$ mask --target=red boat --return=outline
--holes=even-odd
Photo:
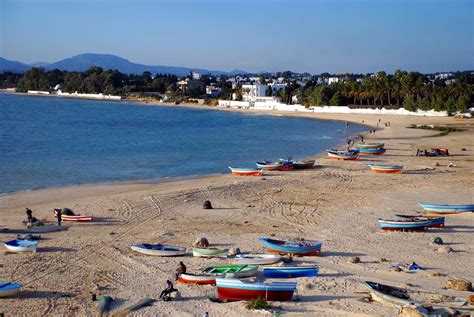
[[[247,300],[251,300],[261,298],[271,301],[291,301],[294,292],[297,286],[297,282],[277,282],[269,283],[245,282],[237,279],[223,278],[216,278],[217,293],[220,300],[234,301]]]
[[[81,222],[88,221],[92,221],[92,216],[86,216],[76,215],[72,216],[66,215],[62,215],[61,218],[64,221],[74,221]]]

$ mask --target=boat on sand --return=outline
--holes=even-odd
[[[372,164],[368,164],[368,166],[373,172],[380,173],[390,173],[401,174],[403,169],[403,166],[397,165],[384,165]]]
[[[419,205],[423,208],[425,213],[430,214],[453,214],[465,212],[473,212],[474,210],[474,204],[455,205],[449,204],[431,204],[419,203]]]
[[[4,243],[4,246],[9,250],[13,252],[36,252],[37,247],[38,245],[38,241],[28,240],[15,239]]]
[[[431,221],[429,220],[405,219],[391,220],[378,219],[379,225],[382,230],[397,231],[420,231],[427,230],[431,223]]]
[[[400,218],[411,219],[413,219],[423,221],[425,220],[430,221],[429,228],[443,228],[445,225],[445,217],[435,216],[412,215],[407,215],[397,214],[396,216]]]
[[[271,283],[249,282],[245,282],[237,279],[221,278],[216,278],[217,294],[220,300],[234,301],[249,300],[260,298],[270,301],[291,301],[294,292],[297,286],[297,282],[275,282]]]
[[[392,307],[398,308],[410,305],[414,301],[411,301],[407,291],[402,289],[378,283],[374,282],[366,281],[362,283],[369,291],[371,296],[374,301],[377,301],[387,306]]]
[[[331,149],[326,150],[328,157],[332,159],[343,160],[357,160],[358,158],[358,154],[359,154],[357,150],[343,150]]]
[[[137,252],[148,255],[159,256],[177,256],[185,254],[186,249],[185,247],[157,244],[139,244],[137,245],[131,245],[131,249]]]
[[[219,257],[223,256],[225,257],[227,255],[228,249],[210,248],[199,248],[195,247],[193,249],[192,248],[193,256],[198,257]]]
[[[293,240],[295,241],[287,240],[279,240],[267,238],[259,238],[260,241],[263,242],[268,252],[275,253],[282,255],[287,254],[294,255],[309,256],[313,256],[320,255],[322,244],[323,243],[315,241],[307,240]]]
[[[263,174],[263,169],[255,169],[239,168],[229,167],[231,166],[227,167],[231,170],[232,175],[243,176],[262,176]]]
[[[234,263],[236,264],[259,265],[268,265],[276,263],[281,261],[282,257],[282,256],[274,254],[238,254],[234,259]]]
[[[23,285],[19,283],[7,282],[0,282],[0,298],[10,297],[13,296],[19,292],[20,292]]]
[[[254,276],[258,270],[258,266],[238,265],[232,265],[228,266],[212,266],[207,268],[202,271],[202,274],[197,274],[183,273],[179,275],[178,281],[182,283],[193,284],[200,284],[198,285],[208,284],[215,285],[216,281],[216,277],[243,278]]]
[[[270,267],[266,267],[263,269],[264,277],[267,278],[291,278],[312,277],[316,277],[320,269],[316,266],[281,266],[283,267],[275,266]]]

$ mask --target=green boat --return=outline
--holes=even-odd
[[[200,257],[213,257],[226,256],[228,249],[208,248],[194,248],[192,249],[193,253],[193,256]]]
[[[305,160],[303,161],[294,161],[293,164],[293,168],[296,169],[309,169],[314,167],[315,161],[316,160]]]
[[[258,270],[258,265],[230,265],[228,266],[212,266],[207,268],[202,271],[205,274],[217,276],[222,276],[228,278],[242,278],[254,276]]]

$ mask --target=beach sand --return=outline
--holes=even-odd
[[[146,256],[130,251],[130,245],[140,243],[162,243],[190,247],[196,238],[205,235],[214,246],[237,247],[244,252],[265,252],[257,238],[268,236],[283,238],[303,237],[324,242],[322,256],[294,258],[295,264],[317,264],[320,268],[320,277],[298,279],[298,301],[283,303],[273,302],[275,311],[292,316],[395,316],[398,310],[365,300],[369,296],[359,282],[369,280],[408,288],[417,300],[431,302],[435,295],[446,295],[464,298],[473,293],[444,289],[446,281],[452,278],[463,278],[474,282],[473,213],[446,216],[446,228],[417,233],[395,232],[382,234],[378,227],[377,218],[390,218],[395,214],[422,211],[417,202],[448,203],[474,203],[474,137],[474,120],[457,121],[452,118],[285,113],[289,115],[345,120],[375,126],[380,118],[382,123],[390,120],[391,126],[366,135],[366,140],[386,143],[387,154],[379,157],[364,157],[358,161],[332,161],[324,155],[316,157],[318,167],[311,170],[284,172],[268,172],[263,178],[220,175],[156,184],[144,182],[77,186],[21,192],[0,196],[1,228],[20,228],[25,217],[25,207],[33,208],[35,217],[54,220],[51,209],[61,207],[68,207],[82,214],[93,215],[98,220],[92,223],[65,223],[67,231],[44,234],[36,254],[11,254],[2,249],[0,280],[25,283],[24,291],[12,298],[1,299],[1,311],[7,316],[93,315],[97,304],[91,301],[91,294],[110,295],[115,299],[112,306],[114,313],[146,297],[157,298],[165,286],[165,281],[173,276],[179,261],[184,261],[189,271],[197,273],[206,266],[231,263],[231,259],[203,259],[190,256],[171,258]],[[133,313],[138,316],[202,316],[206,311],[212,316],[271,315],[267,313],[246,310],[244,302],[212,303],[207,298],[216,296],[215,287],[175,284],[184,298],[178,301],[159,302]],[[434,137],[437,131],[405,128],[410,124],[444,124],[461,127],[468,130]],[[375,174],[366,165],[374,162],[405,165],[406,172],[399,175]],[[416,148],[449,147],[450,157],[415,157]],[[390,272],[390,266],[414,261],[427,269],[414,272]],[[429,244],[429,237],[440,236],[455,251],[444,255],[436,251],[437,247]],[[0,235],[2,241],[13,239],[16,235],[3,230]],[[210,200],[216,209],[202,210],[203,200]],[[350,256],[360,256],[361,264],[347,263]],[[433,270],[446,276],[432,276]],[[452,162],[456,167],[446,166]]]

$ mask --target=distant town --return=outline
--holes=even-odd
[[[424,74],[397,70],[393,75],[382,72],[363,74],[334,74],[324,73],[317,75],[287,71],[272,73],[232,75],[216,75],[194,71],[182,77],[171,74],[153,74],[147,71],[140,75],[122,73],[116,70],[105,70],[100,67],[94,66],[83,72],[62,71],[57,69],[47,71],[40,67],[34,67],[22,73],[6,72],[0,73],[0,88],[12,91],[34,94],[116,100],[125,99],[176,104],[187,103],[198,103],[207,105],[268,110],[301,110],[323,106],[345,106],[351,108],[374,108],[396,109],[403,108],[408,111],[444,111],[451,114],[468,112],[474,105],[474,72],[469,71],[461,72]]]

